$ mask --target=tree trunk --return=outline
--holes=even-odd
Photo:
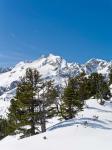
[[[42,133],[45,132],[46,132],[46,114],[44,106],[44,103],[42,106],[42,113],[41,117],[42,115],[41,120],[41,129]]]
[[[34,109],[34,105],[32,101],[31,112],[32,113],[31,120],[31,135],[35,135],[35,122]]]
[[[44,132],[46,132],[46,122],[44,118],[42,118],[41,121],[41,130],[42,134]]]

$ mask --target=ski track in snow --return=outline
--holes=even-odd
[[[23,149],[32,150],[38,150],[36,149],[43,150],[76,150],[74,149],[81,150],[112,150],[112,141],[111,143],[112,135],[112,103],[110,103],[110,101],[106,102],[104,106],[98,104],[96,100],[95,99],[91,99],[86,101],[87,108],[85,106],[84,111],[80,112],[79,113],[76,117],[76,118],[69,120],[60,122],[55,118],[51,120],[50,121],[48,125],[49,126],[46,133],[44,133],[27,138],[20,140],[15,136],[9,136],[4,139],[0,142],[0,148],[4,150],[25,150]],[[94,116],[98,116],[98,118],[94,120]],[[85,126],[85,122],[86,120],[87,124]],[[43,138],[46,137],[46,139]],[[53,125],[50,124],[55,124]]]

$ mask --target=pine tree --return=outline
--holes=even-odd
[[[41,128],[41,132],[45,132],[46,130],[46,125],[47,119],[54,117],[56,113],[56,107],[55,105],[56,99],[58,95],[57,91],[54,87],[53,85],[53,81],[47,81],[43,83],[43,88],[41,96],[40,94],[41,100],[41,102],[39,106],[39,112],[40,116],[39,114],[40,117],[39,117]]]
[[[83,109],[84,101],[80,99],[79,92],[80,85],[79,82],[78,77],[74,78],[70,78],[68,82],[68,85],[65,87],[64,92],[62,98],[61,113],[62,117],[65,119],[73,119],[71,118],[75,117],[76,113],[81,110]]]
[[[35,97],[37,93],[37,90],[39,93],[40,89],[40,84],[41,84],[39,72],[36,70],[35,69],[33,70],[29,68],[26,71],[26,76],[21,81],[18,85],[15,98],[13,99],[12,99],[10,108],[9,109],[8,119],[10,123],[11,122],[9,129],[13,132],[14,131],[21,133],[23,133],[23,136],[28,136],[33,135],[39,132],[37,127],[38,117],[38,113],[36,109],[36,108],[39,104],[38,99],[37,101]],[[30,128],[25,128],[25,126],[27,126]]]
[[[56,108],[54,104],[57,96],[57,92],[55,89],[52,81],[48,81],[44,82],[40,77],[41,77],[38,71],[34,69],[35,70],[29,69],[26,70],[26,76],[21,81],[18,85],[16,93],[16,96],[12,99],[10,108],[9,109],[8,119],[9,125],[9,133],[13,133],[13,132],[17,133],[21,133],[23,134],[22,137],[24,137],[37,134],[38,133],[47,131],[46,130],[46,125],[47,119],[52,117],[54,116],[56,112],[55,113]]]
[[[89,80],[86,76],[85,73],[82,73],[75,78],[78,80],[79,93],[78,96],[79,94],[79,99],[82,101],[84,101],[90,98],[91,96],[90,88],[90,84]]]
[[[96,95],[98,91],[99,87],[98,83],[99,85],[99,78],[100,78],[98,73],[92,73],[89,77],[90,86],[91,96],[96,96]]]
[[[0,118],[0,140],[7,136],[7,120],[2,118]]]
[[[108,83],[107,82],[103,76],[101,75],[103,74],[94,73],[92,74],[91,74],[89,78],[90,82],[91,87],[90,85],[91,95],[98,99],[100,99],[100,104],[103,104],[104,103],[103,99],[105,99],[105,100],[110,98],[111,95]]]

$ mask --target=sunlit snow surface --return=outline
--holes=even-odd
[[[47,132],[42,134],[30,137],[25,139],[19,140],[16,139],[18,138],[14,136],[12,137],[7,137],[1,141],[0,142],[0,149],[7,150],[25,150],[23,149],[32,150],[76,150],[74,149],[81,150],[112,150],[112,122],[112,103],[108,102],[106,102],[104,106],[99,105],[95,99],[90,99],[92,100],[87,100],[85,109],[77,115],[77,117],[71,120],[59,122],[60,123],[55,124],[56,121],[57,123],[57,119],[52,120],[50,125],[52,126],[48,128]],[[98,119],[94,120],[94,116],[98,116]],[[85,126],[85,122],[86,120],[87,124]],[[44,139],[45,136],[48,139]],[[51,125],[52,123],[55,125]]]

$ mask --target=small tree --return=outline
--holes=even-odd
[[[56,108],[55,101],[56,103],[56,98],[58,95],[57,91],[56,90],[53,85],[53,81],[47,81],[43,83],[43,89],[41,95],[40,93],[40,98],[41,100],[39,104],[39,119],[41,127],[41,132],[45,132],[46,130],[46,123],[48,119],[54,117],[56,113]]]
[[[0,118],[0,140],[7,136],[7,120],[2,118]]]
[[[84,101],[80,99],[79,93],[80,85],[77,77],[75,78],[70,78],[68,82],[68,85],[65,87],[64,92],[62,98],[61,113],[63,118],[66,119],[73,119],[71,118],[75,117],[76,113],[81,110],[83,109]]]
[[[84,101],[90,98],[91,97],[90,84],[89,80],[84,73],[81,73],[80,75],[76,77],[76,78],[78,82],[79,92],[78,96],[79,94],[79,99],[82,101]]]
[[[89,78],[90,82],[91,87],[90,85],[90,87],[91,95],[97,97],[95,98],[100,99],[100,104],[101,104],[105,103],[103,101],[104,98],[105,100],[110,98],[111,94],[110,91],[109,86],[105,79],[102,75],[103,74],[94,73],[92,74],[91,74]]]

